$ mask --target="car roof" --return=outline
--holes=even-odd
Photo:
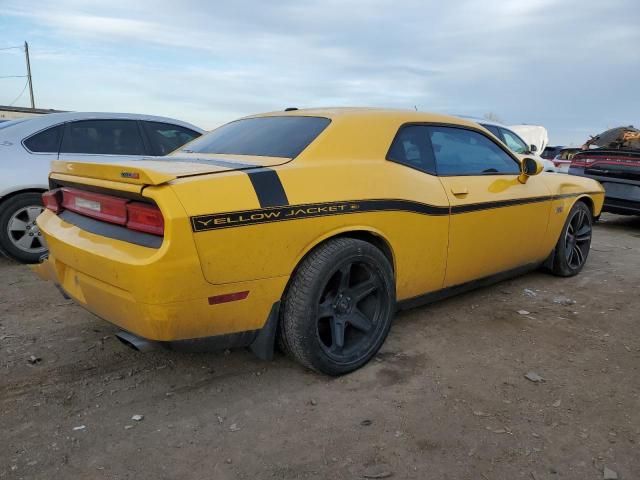
[[[477,127],[477,122],[450,115],[405,109],[399,109],[368,107],[330,107],[326,108],[315,108],[268,112],[249,116],[243,118],[252,118],[272,116],[315,116],[333,119],[360,118],[364,117],[385,119],[390,120],[398,120],[404,123],[416,122],[456,124],[466,126]]]
[[[187,122],[167,117],[140,114],[122,113],[98,112],[65,112],[59,113],[46,114],[29,118],[4,130],[5,135],[28,135],[54,125],[71,121],[81,120],[106,119],[117,119],[153,121],[173,124],[194,130],[200,133],[204,133],[204,130]]]
[[[479,124],[485,125],[489,125],[502,127],[511,130],[510,128],[503,124],[499,122],[491,120],[484,118],[477,117],[465,115],[459,115],[460,119],[461,118],[467,119]]]

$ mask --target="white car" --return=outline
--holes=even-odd
[[[41,194],[48,189],[48,177],[51,161],[59,158],[87,162],[107,162],[117,160],[129,160],[152,156],[164,156],[202,134],[204,130],[182,121],[161,117],[145,115],[105,113],[58,113],[0,123],[0,249],[17,260],[30,263],[37,262],[47,250],[34,219],[42,212]]]
[[[530,146],[536,146],[536,151],[541,155],[544,150],[549,143],[548,132],[545,127],[536,125],[523,124],[521,125],[509,125],[507,128],[514,132]]]
[[[544,165],[544,171],[557,173],[558,169],[555,167],[554,163],[541,157],[540,153],[535,145],[528,145],[521,137],[508,127],[497,122],[493,121],[466,116],[461,116],[474,121],[488,130],[501,141],[513,152],[521,158],[527,157],[534,158]]]

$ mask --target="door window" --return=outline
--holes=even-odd
[[[60,145],[60,135],[63,128],[59,125],[40,132],[30,137],[24,141],[24,146],[30,151],[40,153],[57,153]]]
[[[88,120],[68,123],[62,139],[61,153],[96,154],[123,155],[142,155],[146,153],[141,135],[136,120]]]
[[[201,135],[200,133],[184,127],[176,125],[159,122],[145,121],[146,126],[147,136],[151,144],[154,155],[158,155],[163,156],[168,154]]]
[[[493,141],[481,133],[464,128],[437,126],[430,126],[429,130],[431,134],[430,138],[435,156],[437,173],[444,176],[467,175],[520,174],[520,164]]]

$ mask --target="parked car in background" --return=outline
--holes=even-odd
[[[94,162],[105,162],[119,160],[134,160],[149,156],[161,156],[169,153],[202,134],[203,130],[186,122],[157,116],[108,113],[73,113],[50,114],[32,118],[15,120],[0,124],[0,248],[10,256],[20,261],[34,263],[47,251],[35,220],[42,210],[41,194],[48,189],[48,177],[51,161],[62,157],[71,161]]]
[[[563,146],[547,146],[543,151],[541,154],[541,157],[548,160],[552,160],[563,148],[566,148]]]
[[[552,160],[554,164],[558,171],[564,173],[568,173],[572,158],[576,153],[581,151],[581,148],[573,147],[563,147],[559,152]]]
[[[605,195],[603,211],[626,215],[640,215],[640,130],[630,127],[621,127],[606,131],[588,141],[584,148],[573,156],[569,170],[570,174],[592,178],[600,182],[605,190]],[[590,145],[598,148],[589,149]]]
[[[520,124],[522,125],[511,125],[507,127],[514,132],[530,146],[530,150],[537,154],[539,157],[549,143],[547,128],[542,126],[536,125]]]
[[[126,331],[120,338],[138,348],[153,341],[171,345],[248,346],[264,359],[272,356],[276,336],[284,350],[304,366],[329,375],[341,375],[361,367],[375,355],[387,336],[397,307],[408,308],[545,265],[554,275],[571,276],[580,272],[589,254],[592,215],[599,213],[603,198],[602,186],[587,178],[541,174],[542,164],[531,158],[521,159],[479,124],[454,117],[410,111],[350,108],[276,112],[240,119],[218,128],[168,156],[114,165],[54,161],[45,211],[37,220],[50,248],[50,256],[36,269],[43,277],[54,281],[80,305]]]
[[[471,117],[464,117],[475,121],[495,135],[499,139],[513,152],[521,158],[527,157],[534,158],[542,164],[545,172],[557,172],[555,165],[550,161],[542,158],[517,134],[509,128],[497,122],[491,121],[484,119],[475,119]]]

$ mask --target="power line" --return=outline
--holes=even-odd
[[[29,81],[27,80],[22,90],[18,96],[9,104],[9,106],[13,106],[22,96],[26,90],[27,87],[29,83]]]
[[[14,49],[24,49],[24,47],[22,46],[9,46],[11,47],[6,47],[0,48],[0,51]]]
[[[12,76],[0,76],[0,79],[15,78],[26,78],[29,76],[27,75],[14,75]]]

